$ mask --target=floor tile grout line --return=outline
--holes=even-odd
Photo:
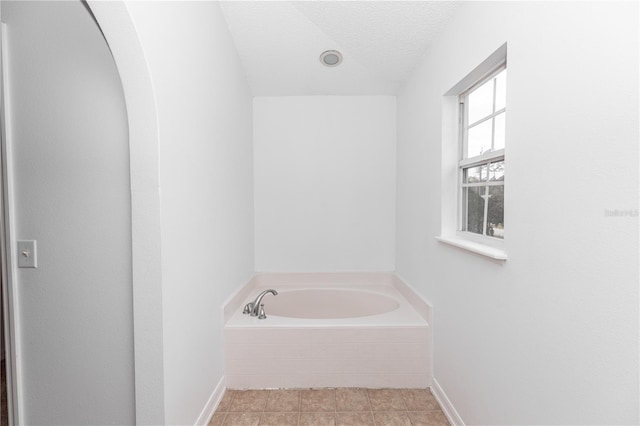
[[[400,389],[399,392],[402,402],[405,408],[405,411],[409,411],[408,410],[408,407],[405,398],[405,392],[402,391],[405,389]],[[407,412],[407,416],[408,416],[408,412]]]

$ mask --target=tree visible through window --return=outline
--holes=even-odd
[[[506,66],[503,65],[460,96],[460,104],[462,155],[459,163],[460,177],[460,230],[467,232],[493,238],[504,238],[504,179],[505,161],[504,157],[506,105]]]

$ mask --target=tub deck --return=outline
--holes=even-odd
[[[264,321],[242,313],[242,309],[238,309],[226,323],[226,328],[247,327],[269,328],[274,327],[334,327],[357,326],[367,327],[376,326],[423,326],[428,325],[426,321],[394,287],[387,285],[374,285],[360,284],[360,285],[348,287],[349,290],[360,290],[380,294],[392,298],[398,302],[399,308],[389,312],[373,315],[351,318],[333,318],[315,319],[281,317],[269,313],[269,298],[274,296],[267,295],[263,300],[267,317]],[[344,286],[327,285],[323,287],[313,284],[304,283],[296,286],[296,289],[344,289]],[[266,286],[256,286],[250,294],[258,294],[262,291],[272,287]],[[287,287],[280,285],[280,290]],[[326,308],[331,310],[331,305]]]

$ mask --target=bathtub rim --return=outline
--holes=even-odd
[[[432,306],[413,289],[395,274],[390,272],[290,273],[270,273],[257,273],[243,286],[238,289],[227,300],[223,307],[223,327],[258,327],[265,328],[270,327],[279,328],[292,326],[284,321],[265,321],[254,318],[243,320],[240,324],[237,320],[231,321],[247,302],[261,291],[267,288],[285,288],[302,286],[306,288],[315,287],[338,287],[342,285],[350,289],[394,291],[402,296],[400,309],[409,305],[422,320],[405,321],[403,326],[414,326],[418,327],[427,326],[431,329]],[[369,323],[363,319],[376,319],[378,315],[336,320],[330,319],[297,319],[296,327],[313,328],[336,327],[396,327],[395,322],[379,322]],[[276,319],[293,320],[288,317],[280,317],[273,315]]]
[[[285,315],[280,315],[273,313],[272,306],[268,306],[267,314],[270,316],[283,318],[296,319],[324,320],[335,319],[340,319],[347,320],[353,318],[361,318],[370,316],[381,315],[392,311],[401,308],[401,304],[396,298],[384,293],[368,287],[355,288],[349,288],[342,286],[332,286],[326,287],[314,286],[301,288],[290,286],[282,286],[278,296],[294,293],[315,292],[323,292],[350,293],[349,297],[355,294],[364,294],[378,298],[385,299],[383,303],[387,303],[391,302],[394,305],[392,309],[387,309],[380,312],[376,312],[365,315],[330,317],[313,317]],[[276,298],[272,303],[280,301]]]

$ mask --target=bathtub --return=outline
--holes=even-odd
[[[398,278],[388,273],[346,274],[258,274],[225,304],[224,351],[226,388],[234,389],[300,388],[319,387],[424,388],[431,385],[431,308]],[[277,290],[279,294],[275,296],[268,294],[262,299],[267,317],[262,320],[242,313],[243,306],[268,287]]]

